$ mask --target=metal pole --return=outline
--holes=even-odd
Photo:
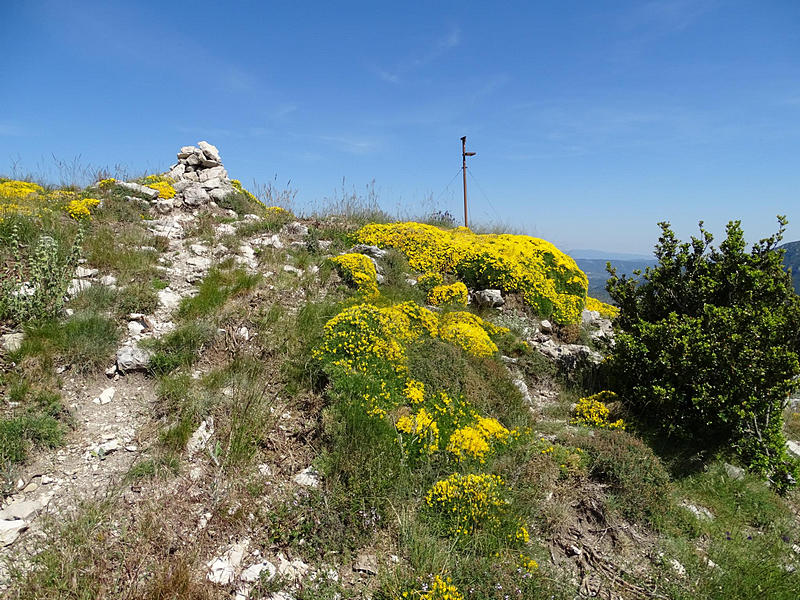
[[[463,183],[464,205],[464,226],[468,228],[467,196],[467,192],[466,157],[467,156],[465,147],[466,141],[466,136],[461,137],[462,145],[462,163]]]

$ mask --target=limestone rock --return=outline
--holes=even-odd
[[[387,253],[387,251],[376,246],[369,245],[363,244],[357,244],[351,248],[348,252],[351,253],[365,254],[375,260],[381,259],[385,257]]]
[[[186,446],[187,452],[190,456],[204,449],[214,432],[213,426],[213,422],[210,418],[209,420],[203,420],[198,428],[192,434]]]
[[[17,520],[0,520],[0,547],[4,547],[13,543],[19,536],[22,532],[28,528],[28,523],[23,520],[15,519]]]
[[[38,500],[29,500],[19,499],[11,503],[2,510],[0,510],[0,519],[5,520],[12,520],[16,519],[21,520],[28,521],[43,508],[43,504]]]
[[[250,541],[246,539],[231,546],[221,555],[210,560],[206,565],[208,569],[206,578],[213,583],[221,585],[227,585],[234,581],[236,572],[240,565]]]
[[[200,182],[202,183],[215,178],[221,181],[222,180],[227,178],[227,172],[225,168],[221,166],[215,166],[201,171],[198,176]],[[218,185],[213,187],[219,187]]]
[[[117,364],[117,368],[121,373],[146,370],[149,365],[149,362],[152,355],[150,351],[139,347],[138,345],[127,345],[120,348],[117,352],[116,360]]]
[[[117,185],[124,188],[132,191],[150,200],[153,200],[159,197],[159,191],[137,183],[131,182],[117,182]]]
[[[266,570],[267,575],[263,576],[266,581],[272,580],[275,576],[277,572],[277,568],[270,561],[262,561],[262,562],[254,564],[243,570],[240,576],[240,580],[245,582],[252,583],[259,581],[262,577],[262,573]]]
[[[77,266],[75,273],[76,277],[81,278],[92,278],[96,276],[100,271],[97,269],[86,268],[81,266]]]
[[[217,162],[221,162],[221,158],[218,149],[213,145],[205,141],[198,142],[198,146],[202,151],[206,158]]]
[[[294,476],[294,481],[299,485],[306,487],[317,488],[320,484],[320,476],[318,471],[310,466]]]
[[[208,193],[199,183],[186,188],[183,192],[183,201],[185,205],[194,207],[197,206],[201,206],[206,204],[211,200]]]
[[[181,296],[173,292],[168,287],[158,292],[159,305],[166,310],[170,311],[176,309],[179,305],[181,301]]]
[[[113,399],[116,393],[116,389],[114,387],[110,387],[103,390],[100,395],[93,400],[94,403],[102,405],[105,405],[113,401]]]
[[[236,233],[236,229],[233,225],[226,223],[222,223],[215,228],[216,235],[220,236],[229,235],[233,235]]]
[[[486,289],[482,290],[478,290],[473,293],[473,299],[476,305],[480,307],[486,307],[493,308],[503,306],[505,301],[500,290],[498,289]]]
[[[791,440],[787,440],[787,450],[796,457],[800,458],[800,445],[797,441]]]
[[[0,346],[7,352],[15,352],[20,349],[21,346],[24,339],[24,333],[11,333],[0,336]]]

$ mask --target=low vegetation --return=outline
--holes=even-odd
[[[0,181],[0,255],[5,265],[0,325],[25,337],[1,358],[0,470],[8,496],[27,461],[68,441],[77,424],[68,411],[74,380],[100,388],[133,313],[144,322],[163,308],[158,293],[179,283],[183,293],[166,326],[136,343],[150,354],[147,371],[121,380],[153,394],[129,464],[105,492],[66,514],[40,520],[44,538],[23,560],[8,561],[13,598],[227,598],[241,582],[210,583],[209,564],[246,539],[245,563],[268,560],[282,567],[274,578],[264,574],[248,584],[250,597],[451,600],[598,596],[687,599],[768,598],[796,600],[800,566],[796,464],[785,451],[785,435],[798,436],[800,418],[784,404],[797,374],[797,302],[775,251],[783,230],[746,251],[738,223],[729,225],[727,239],[716,250],[708,233],[681,245],[666,224],[655,252],[659,263],[637,279],[612,276],[608,287],[616,307],[586,296],[587,279],[570,258],[543,240],[513,234],[473,233],[439,213],[428,223],[398,222],[347,195],[301,224],[286,208],[265,208],[238,182],[216,211],[198,214],[178,240],[154,236],[146,226],[154,211],[108,178],[84,190],[51,190],[28,182]],[[115,283],[68,292],[77,265],[113,276]],[[212,257],[202,278],[175,277],[169,270],[188,256]],[[469,289],[500,288],[507,303],[502,310],[470,303]],[[582,344],[583,359],[566,363],[540,352],[542,342],[562,346]],[[169,200],[178,186],[161,175],[138,180]],[[594,334],[597,314],[616,321],[615,346]],[[35,293],[14,296],[25,281]],[[250,244],[248,261],[237,249]]]

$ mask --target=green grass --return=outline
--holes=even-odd
[[[154,352],[149,365],[149,372],[154,375],[165,375],[181,367],[189,367],[197,360],[202,349],[213,340],[216,332],[212,326],[204,322],[198,322],[182,325],[171,332],[157,339],[149,340],[147,345]]]
[[[126,225],[99,223],[92,227],[87,233],[84,245],[84,251],[89,265],[98,269],[104,274],[112,274],[118,277],[119,286],[123,286],[133,281],[141,281],[153,279],[157,273],[155,266],[159,254],[158,250],[142,250],[141,247],[155,247],[155,237],[144,231],[139,222]]]
[[[186,298],[182,301],[178,311],[178,317],[186,321],[211,315],[218,311],[230,298],[242,295],[252,290],[259,283],[261,276],[257,274],[251,274],[242,269],[229,270],[211,269],[198,288],[198,292],[195,296]]]
[[[17,360],[34,360],[45,369],[51,368],[56,361],[69,364],[79,373],[86,373],[107,367],[116,348],[118,337],[117,324],[111,319],[104,315],[88,311],[80,311],[63,321],[45,321],[31,324],[25,327],[25,337],[19,350],[11,355]]]

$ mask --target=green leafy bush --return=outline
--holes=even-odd
[[[794,483],[796,467],[788,461],[782,429],[783,411],[787,397],[796,389],[800,366],[796,352],[800,327],[800,299],[794,294],[789,274],[782,268],[782,252],[777,249],[788,221],[780,216],[778,233],[760,241],[748,252],[739,220],[728,223],[727,237],[717,249],[711,245],[713,238],[700,224],[700,237],[683,244],[677,240],[668,223],[661,223],[662,234],[655,249],[658,264],[642,273],[640,279],[617,276],[612,268],[607,288],[620,310],[618,321],[621,330],[609,367],[613,386],[634,418],[642,425],[662,435],[674,445],[709,452],[733,449],[750,469],[769,477],[780,490]]]
[[[80,256],[83,237],[83,230],[79,228],[70,251],[67,256],[63,258],[58,241],[49,235],[40,235],[30,257],[22,257],[18,229],[16,224],[12,227],[10,243],[14,264],[13,270],[0,285],[0,319],[8,319],[13,323],[18,324],[28,320],[34,320],[57,317],[62,311],[67,290]]]

